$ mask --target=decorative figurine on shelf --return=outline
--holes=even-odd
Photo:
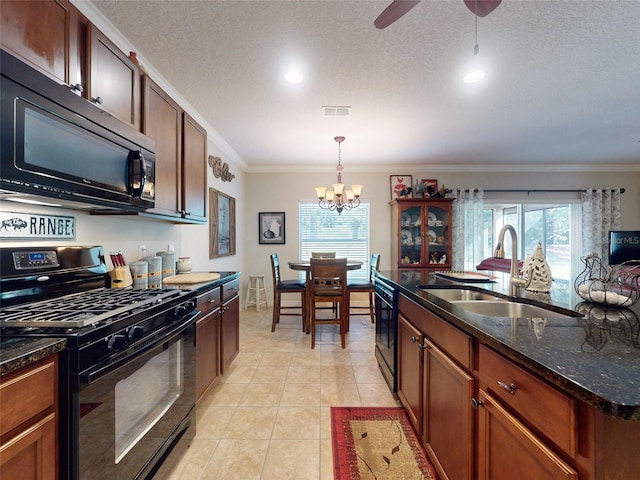
[[[415,184],[413,191],[415,199],[416,198],[422,198],[424,194],[424,184],[416,179]]]
[[[533,253],[524,260],[524,264],[521,271],[523,277],[529,280],[528,284],[525,290],[532,292],[539,292],[546,293],[550,292],[551,285],[553,280],[550,268],[546,260],[541,244],[539,242]]]
[[[428,184],[425,188],[424,195],[425,197],[436,198],[445,198],[446,194],[446,189],[444,185],[441,186],[439,190],[436,190],[434,186]]]
[[[440,264],[446,264],[447,262],[447,258],[446,254],[443,254],[438,262]]]
[[[402,198],[411,198],[412,196],[412,191],[413,191],[412,187],[406,187],[402,189],[401,189],[399,193],[399,197]]]

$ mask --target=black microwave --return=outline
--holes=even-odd
[[[0,118],[1,141],[0,198],[13,200],[42,199],[44,204],[88,210],[94,212],[138,212],[154,207],[155,142],[71,91],[67,86],[56,83],[3,50],[0,62],[1,113]]]

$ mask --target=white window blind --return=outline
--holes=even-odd
[[[316,202],[299,202],[299,253],[301,261],[311,258],[311,252],[336,252],[336,257],[364,263],[360,270],[349,271],[349,278],[368,278],[368,273],[370,266],[369,231],[370,208],[368,203],[363,203],[355,209],[348,211],[343,211],[340,215],[335,211],[321,209]]]

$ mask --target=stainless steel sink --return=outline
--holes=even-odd
[[[448,302],[465,301],[480,301],[491,300],[495,301],[502,299],[489,293],[466,289],[461,289],[455,288],[451,289],[435,288],[431,289],[423,289],[428,293]]]
[[[507,300],[487,301],[451,301],[450,303],[471,312],[492,317],[523,318],[563,318],[567,319],[582,316],[578,313],[567,310],[567,314],[559,313],[553,310],[524,303],[515,302]]]

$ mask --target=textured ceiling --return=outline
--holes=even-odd
[[[337,156],[336,134],[347,137],[342,146],[342,161],[348,169],[377,171],[392,165],[425,168],[454,168],[530,169],[565,166],[569,168],[634,168],[640,165],[640,0],[622,1],[506,0],[488,17],[478,19],[479,56],[489,67],[487,78],[479,84],[467,85],[461,81],[464,64],[474,58],[474,17],[461,0],[423,1],[384,31],[374,28],[373,21],[390,1],[240,1],[92,0],[93,5],[131,44],[141,59],[162,75],[226,142],[225,152],[249,171],[334,167]],[[300,85],[287,85],[282,78],[290,63],[298,65],[306,78]],[[321,106],[352,106],[347,118],[323,118]]]

